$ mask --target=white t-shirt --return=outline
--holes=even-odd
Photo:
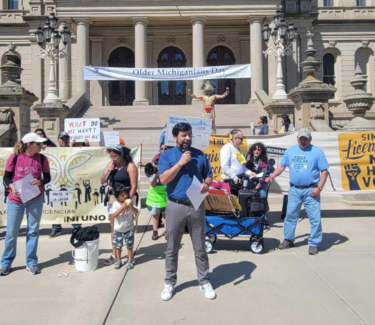
[[[128,210],[122,213],[116,218],[114,220],[114,229],[115,231],[124,233],[134,229],[134,224],[133,219],[135,215],[133,211],[129,208]],[[121,203],[117,201],[115,201],[112,206],[111,213],[112,214],[114,213],[121,208]],[[136,206],[136,201],[135,197],[133,197],[132,202],[133,202],[133,206]]]
[[[246,174],[250,176],[250,171],[245,167],[246,160],[243,156],[241,150],[238,148],[236,148],[229,142],[222,147],[220,151],[221,167],[224,174],[231,178],[231,179],[235,181],[238,175]]]

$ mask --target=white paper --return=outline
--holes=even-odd
[[[208,192],[204,194],[201,194],[200,192],[202,183],[200,182],[199,181],[196,176],[194,176],[193,181],[186,193],[194,208],[197,211],[199,208],[204,199],[208,194]]]
[[[30,182],[34,179],[32,175],[33,174],[29,174],[22,179],[21,179],[13,183],[13,184],[16,189],[20,194],[20,198],[23,203],[26,203],[38,196],[41,192],[38,186],[34,186],[30,185]]]
[[[74,140],[77,142],[84,142],[86,139],[90,142],[100,142],[100,118],[77,118],[69,119],[65,118],[64,121],[64,131],[68,133],[70,137],[70,140]]]
[[[120,143],[119,136],[119,132],[117,131],[104,131],[102,132],[101,133],[101,145],[106,147],[110,147],[114,145],[116,145]]]

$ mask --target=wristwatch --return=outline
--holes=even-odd
[[[321,192],[323,189],[323,187],[318,187],[318,188]]]
[[[210,186],[207,182],[204,182],[209,188]]]

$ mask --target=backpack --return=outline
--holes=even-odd
[[[3,178],[4,193],[4,197],[8,197],[8,196],[10,192],[10,188],[5,183]],[[14,172],[15,170],[18,158],[18,154],[15,154],[13,160],[14,168]],[[40,160],[43,170],[43,168],[45,157],[44,155],[40,154],[41,158]]]
[[[70,243],[75,247],[79,247],[83,245],[85,241],[91,241],[95,240],[99,238],[100,234],[96,226],[89,226],[91,227],[78,228],[74,228],[72,232],[72,235],[70,239]]]

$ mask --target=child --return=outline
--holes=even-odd
[[[115,269],[119,269],[121,266],[121,248],[123,245],[124,240],[128,251],[128,261],[126,265],[127,270],[134,268],[133,257],[134,229],[134,224],[133,219],[138,212],[138,209],[134,207],[136,200],[135,196],[132,201],[129,198],[129,193],[131,188],[120,185],[115,189],[114,193],[116,200],[111,207],[113,212],[111,216],[114,220],[114,233],[113,240],[112,244],[115,249],[115,256],[117,261],[115,264]]]

